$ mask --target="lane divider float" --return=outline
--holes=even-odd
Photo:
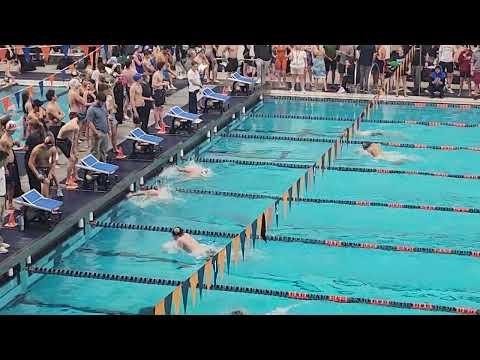
[[[371,305],[428,311],[475,315],[480,315],[480,309],[465,307],[455,307],[425,303],[416,303],[369,298],[353,297],[293,291],[285,291],[270,289],[218,284],[203,285],[197,284],[197,288],[201,288],[207,290],[253,294],[309,301],[326,301],[340,303],[355,303]],[[85,278],[136,283],[155,285],[178,286],[185,282],[174,280],[127,275],[123,275],[66,269],[49,268],[32,266],[27,268],[30,274],[36,273],[48,275],[54,275],[70,277]],[[152,306],[152,315],[154,310]]]
[[[308,137],[286,136],[257,135],[253,134],[228,133],[230,134],[221,134],[220,136],[227,138],[255,139],[270,140],[296,141],[301,142],[331,143],[337,142],[337,139],[331,138],[316,138]],[[457,151],[461,150],[474,151],[480,151],[480,147],[466,146],[442,145],[413,144],[409,143],[401,143],[391,142],[375,141],[375,142],[384,146],[423,149],[450,151]],[[364,143],[366,141],[356,140],[352,140],[340,139],[341,143],[360,144]]]
[[[432,254],[451,255],[466,256],[480,258],[480,250],[462,250],[447,248],[439,248],[419,247],[404,245],[388,245],[373,243],[364,243],[348,242],[336,240],[325,240],[304,238],[288,236],[270,235],[266,235],[266,241],[293,243],[304,243],[314,245],[318,245],[334,247],[352,248],[372,250],[378,250],[402,252],[428,253]],[[138,224],[133,224],[114,222],[107,222],[95,221],[90,224],[95,227],[129,230],[149,231],[170,233],[174,229],[172,227]],[[233,238],[236,234],[234,233],[196,229],[183,229],[188,233],[192,235],[199,235],[222,238]],[[257,235],[256,239],[260,239]]]

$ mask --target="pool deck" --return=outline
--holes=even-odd
[[[19,264],[23,266],[19,261],[23,260],[30,254],[34,254],[44,245],[38,245],[44,237],[54,237],[55,233],[60,233],[59,228],[71,227],[80,219],[78,215],[79,209],[89,209],[89,204],[100,203],[107,198],[116,196],[115,203],[124,198],[124,191],[115,190],[116,195],[109,194],[113,189],[106,193],[77,191],[64,191],[62,221],[53,228],[52,232],[35,225],[23,231],[1,228],[0,234],[10,246],[9,253],[0,255],[0,275],[6,273],[8,269]],[[117,184],[114,188],[125,179],[141,172],[152,166],[152,162],[125,160],[114,160],[113,163],[119,165]],[[176,84],[178,90],[166,97],[166,109],[177,105],[188,111],[188,105],[184,105],[188,99],[188,91],[185,80],[179,80]],[[161,152],[157,155],[156,160],[193,136],[171,135],[161,135],[164,139]],[[134,126],[130,120],[119,126],[119,139],[124,139],[118,143],[123,147],[125,154],[130,154],[132,142],[124,138]],[[194,134],[199,133],[213,121],[222,117],[217,110],[212,110],[202,115],[203,123]],[[230,110],[225,112],[223,116],[229,116],[230,111],[237,112],[251,97],[240,96],[231,98],[230,105]],[[59,162],[62,166],[56,171],[61,182],[64,182],[66,173],[66,159],[62,155]],[[22,187],[24,191],[28,190],[28,179],[23,175],[22,180]],[[20,168],[24,164],[23,153],[16,156]],[[87,154],[88,148],[82,147],[79,158]],[[150,125],[150,133],[155,134],[156,130]],[[170,126],[172,120],[168,117],[165,121]]]

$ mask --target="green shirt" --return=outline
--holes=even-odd
[[[335,59],[336,55],[336,51],[338,46],[336,45],[324,45],[323,48],[324,46],[326,56],[332,59]]]

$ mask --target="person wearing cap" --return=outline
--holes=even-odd
[[[106,162],[107,160],[108,137],[109,129],[107,119],[108,113],[105,105],[106,99],[105,93],[101,92],[97,94],[96,101],[87,111],[86,118],[87,123],[90,130],[92,132],[93,138],[91,149],[91,153],[101,162]]]
[[[215,249],[199,243],[189,234],[185,232],[181,227],[175,227],[172,232],[172,235],[177,247],[185,251],[186,252],[191,254],[196,257],[200,257],[213,256],[215,253]]]
[[[80,91],[82,86],[81,82],[77,79],[72,79],[69,83],[68,100],[69,104],[70,112],[76,113],[78,117],[82,120],[85,118],[88,92],[85,90],[81,96]]]
[[[13,209],[13,198],[21,195],[22,193],[21,186],[16,158],[13,148],[15,146],[20,146],[19,142],[13,140],[13,135],[17,129],[16,123],[9,119],[5,126],[5,131],[0,139],[1,147],[7,154],[5,165],[5,179],[7,191],[7,209]]]
[[[133,120],[135,124],[140,124],[148,121],[148,114],[146,113],[145,100],[143,96],[143,89],[141,84],[142,74],[136,73],[133,77],[134,81],[130,88],[130,102],[132,106],[133,114]]]
[[[56,181],[54,174],[54,160],[57,156],[57,152],[54,144],[54,140],[52,136],[48,135],[41,144],[39,144],[33,148],[28,163],[30,170],[36,179],[36,182],[41,184],[41,194],[46,197],[50,197],[50,187],[52,180]]]
[[[56,141],[56,146],[61,150],[64,155],[68,160],[67,171],[67,179],[73,178],[77,179],[76,168],[76,164],[78,160],[78,141],[79,135],[80,125],[79,125],[82,121],[75,112],[70,112],[69,117],[70,121],[61,128],[58,134]]]

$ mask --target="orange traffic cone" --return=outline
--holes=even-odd
[[[120,146],[117,147],[116,155],[116,159],[118,160],[125,159],[126,157],[126,156],[123,151],[123,148]]]
[[[77,185],[75,177],[73,174],[67,179],[66,184],[66,189],[69,190],[74,190],[78,188],[78,183]]]
[[[17,227],[17,225],[15,215],[15,211],[13,210],[12,209],[9,213],[8,221],[7,224],[4,225],[4,227],[9,228],[13,228]]]

